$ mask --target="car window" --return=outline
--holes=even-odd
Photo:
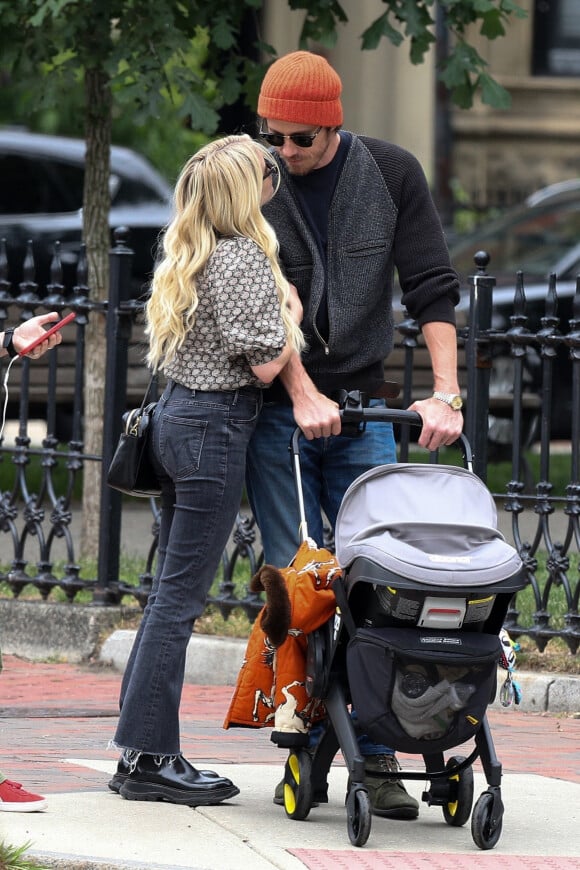
[[[140,180],[129,179],[118,176],[119,183],[117,189],[114,195],[113,202],[115,206],[136,205],[147,203],[160,203],[164,202],[157,191],[152,188],[146,183]]]
[[[557,203],[501,219],[473,234],[469,241],[458,241],[451,251],[452,259],[456,269],[463,277],[474,273],[473,255],[479,250],[485,250],[490,256],[489,273],[499,278],[513,278],[516,272],[522,268],[527,278],[543,278],[556,269],[559,262],[580,241],[580,203],[576,201]]]
[[[82,205],[83,180],[84,172],[82,168],[69,163],[10,154],[0,155],[0,214],[41,214],[77,211]]]

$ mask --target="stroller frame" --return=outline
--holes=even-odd
[[[327,776],[337,751],[341,750],[348,773],[346,804],[348,837],[354,846],[365,846],[371,831],[372,810],[365,782],[365,765],[349,708],[352,700],[345,664],[347,644],[356,636],[360,628],[353,614],[347,591],[349,570],[332,585],[338,602],[335,616],[308,636],[306,689],[309,696],[323,700],[328,716],[324,732],[314,749],[307,749],[308,735],[273,732],[271,739],[281,747],[289,749],[284,775],[284,806],[288,817],[297,820],[306,819],[313,805],[328,802]],[[502,765],[497,757],[486,713],[484,712],[473,735],[474,747],[468,756],[454,755],[445,760],[444,749],[428,752],[403,749],[423,757],[424,769],[384,773],[384,779],[429,781],[421,800],[429,806],[442,806],[444,821],[450,826],[461,827],[471,818],[471,834],[476,845],[483,850],[494,848],[501,835],[504,811],[501,793]],[[368,420],[422,426],[421,417],[416,412],[364,407],[360,393],[347,393],[341,413],[342,421],[360,429]],[[511,597],[526,584],[521,567],[511,578],[512,584],[496,583],[492,589],[496,594],[492,609],[479,630],[492,635],[499,635]],[[301,527],[301,541],[308,537],[302,488],[299,447],[300,430],[296,429],[291,444]],[[473,806],[474,783],[472,765],[478,758],[481,763],[488,787]],[[473,474],[471,447],[463,434],[460,439],[465,469]],[[362,560],[362,571],[370,573],[364,580],[377,581],[372,563]],[[495,693],[495,682],[488,703],[492,703]]]

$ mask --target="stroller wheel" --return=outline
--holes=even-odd
[[[367,841],[371,831],[372,815],[370,800],[367,789],[360,786],[350,786],[346,800],[347,822],[347,828],[350,841],[355,846],[364,846]]]
[[[464,769],[449,776],[449,801],[443,805],[443,813],[445,821],[449,826],[463,826],[468,820],[472,810],[474,789],[473,767],[469,766]],[[454,769],[466,759],[462,756],[453,756],[447,761],[446,769]]]
[[[499,788],[494,791],[489,790],[481,794],[475,805],[472,816],[471,825],[472,836],[475,843],[480,849],[487,850],[492,849],[497,843],[501,835],[503,814],[503,805],[499,793]]]
[[[312,806],[311,757],[307,751],[290,752],[285,765],[284,778],[284,805],[287,816],[295,820],[306,820]]]

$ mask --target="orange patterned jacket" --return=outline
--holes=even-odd
[[[331,584],[341,573],[336,557],[324,548],[317,548],[311,540],[302,543],[289,567],[281,570],[265,564],[255,576],[250,586],[253,591],[266,590],[267,602],[254,623],[229,709],[224,722],[224,728],[235,726],[255,727],[274,726],[277,731],[306,732],[314,721],[324,717],[325,711],[321,701],[308,696],[305,688],[307,635],[323,624],[336,612],[336,601]]]

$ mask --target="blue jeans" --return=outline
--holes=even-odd
[[[191,390],[170,381],[157,406],[153,417],[151,456],[162,486],[157,572],[122,682],[119,720],[114,742],[118,747],[158,755],[174,755],[180,752],[179,708],[183,685],[186,653],[195,620],[204,610],[209,589],[214,579],[238,511],[243,491],[247,446],[256,424],[262,403],[261,389],[247,386],[236,391],[203,392]]]
[[[301,541],[300,521],[290,442],[296,426],[291,406],[265,403],[248,449],[246,483],[248,497],[261,534],[265,562],[284,568],[292,560]],[[367,423],[365,433],[359,437],[334,436],[309,441],[301,436],[299,443],[302,486],[308,534],[320,547],[323,543],[323,510],[333,530],[343,496],[349,486],[360,474],[378,465],[396,462],[396,447],[391,423]],[[392,754],[392,750],[381,744],[376,744],[364,733],[357,738],[362,755]],[[319,739],[320,731],[314,728],[311,743]],[[384,406],[383,400],[371,400],[373,406]],[[356,724],[356,712],[352,717]]]
[[[290,442],[296,426],[291,406],[279,404],[264,404],[257,426],[249,445],[247,461],[246,487],[251,507],[261,534],[265,561],[278,567],[285,567],[292,560],[301,541],[300,522]],[[323,545],[323,510],[333,530],[342,498],[348,487],[362,473],[378,465],[396,462],[396,448],[391,423],[367,423],[366,431],[359,437],[334,436],[310,441],[301,436],[299,443],[301,475],[308,534],[319,546]],[[384,406],[383,400],[372,400],[371,405]]]

